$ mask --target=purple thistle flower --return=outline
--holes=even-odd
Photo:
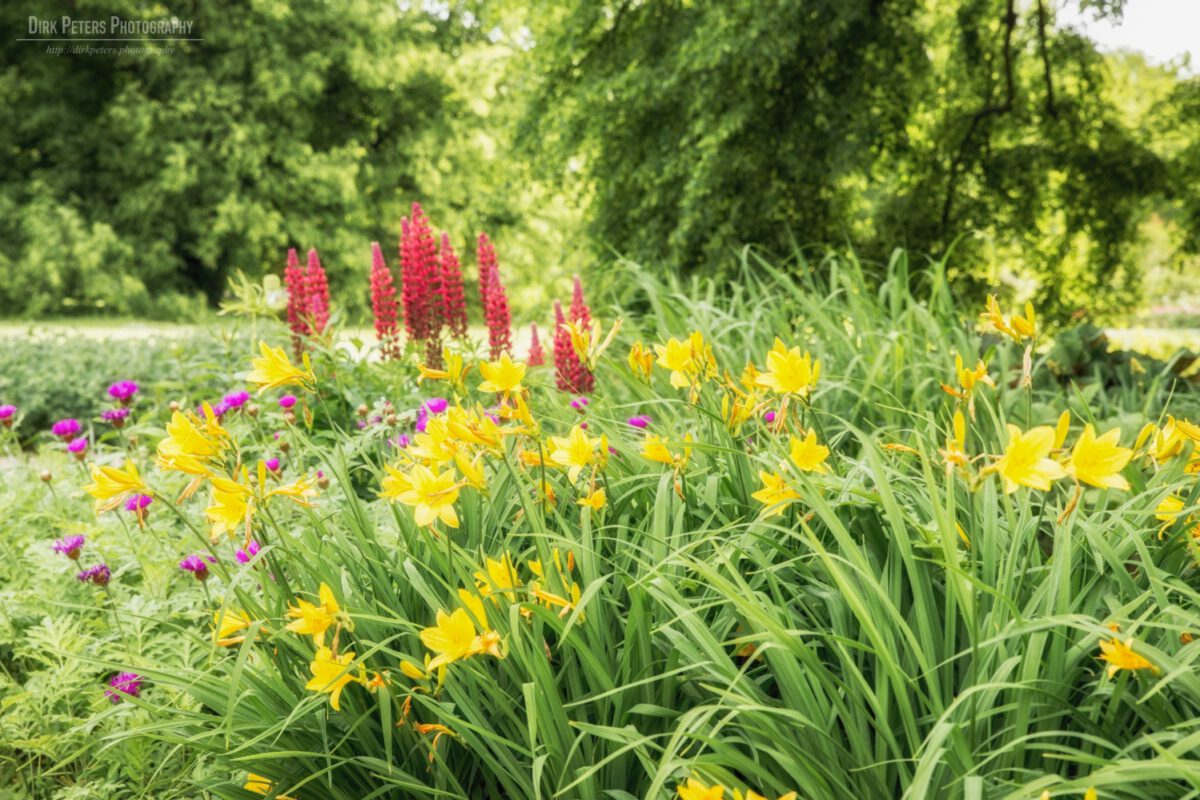
[[[201,556],[193,554],[187,556],[179,562],[180,569],[192,573],[197,580],[204,581],[209,577],[208,563]]]
[[[219,418],[229,411],[231,406],[223,399],[211,406],[214,415]]]
[[[766,423],[773,423],[776,419],[776,412],[772,410],[769,410],[764,413],[763,418]]]
[[[235,558],[239,563],[246,564],[261,551],[261,546],[255,541],[251,541],[245,550],[240,549],[236,551]]]
[[[361,430],[366,428],[367,426],[365,421],[363,420],[358,420],[357,423],[357,427]]]
[[[585,421],[578,424],[581,430],[587,430],[589,427],[589,423]]]
[[[125,510],[131,512],[137,512],[145,509],[154,501],[151,496],[143,494],[134,494],[127,499],[124,505]]]
[[[409,447],[411,443],[410,437],[406,434],[400,434],[397,438],[390,440],[391,444],[396,447],[401,449],[405,449]]]
[[[280,459],[276,457],[273,457],[265,460],[265,465],[268,471],[275,473],[280,471]]]
[[[5,404],[0,406],[0,421],[10,420],[15,416],[17,409],[15,405]]]
[[[430,413],[436,415],[443,413],[448,407],[448,402],[445,398],[435,397],[424,402],[423,407]]]
[[[52,551],[65,555],[68,559],[77,560],[84,545],[86,540],[85,536],[81,535],[71,535],[55,541],[52,547]]]
[[[569,403],[570,407],[583,414],[589,403],[589,399],[584,396],[578,396]]]
[[[627,424],[638,429],[646,429],[651,423],[651,418],[646,415],[636,415],[631,417],[627,420]]]
[[[228,410],[242,407],[250,398],[249,392],[243,390],[227,394],[222,398],[222,402],[226,404]]]
[[[54,435],[66,440],[74,438],[82,429],[80,422],[76,419],[72,418],[68,418],[57,421],[53,424],[51,431]]]
[[[83,436],[72,439],[67,445],[67,451],[81,457],[87,451],[89,444],[88,440],[86,436]]]
[[[286,410],[293,408],[298,401],[294,395],[289,394],[281,397],[278,402],[280,407]]]
[[[102,412],[101,417],[102,420],[113,424],[117,427],[121,427],[130,414],[130,408],[120,407],[122,408],[109,409]]]
[[[101,563],[85,569],[77,574],[77,579],[81,582],[103,587],[108,585],[111,579],[111,572],[109,568],[106,564]]]
[[[110,386],[107,391],[108,395],[119,402],[123,405],[128,404],[134,396],[139,391],[139,387],[136,382],[128,380],[123,380],[115,383]]]
[[[109,680],[108,684],[111,688],[105,691],[105,696],[113,703],[119,703],[122,699],[121,694],[128,695],[132,697],[140,697],[141,687],[144,678],[134,672],[121,672]]]

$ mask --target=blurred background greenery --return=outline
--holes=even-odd
[[[525,3],[508,0],[348,0],[296,3],[279,0],[211,0],[165,3],[136,0],[14,0],[0,8],[0,316],[26,318],[105,314],[177,320],[202,318],[219,303],[236,270],[255,276],[281,270],[287,247],[318,247],[346,322],[366,316],[370,241],[394,255],[399,219],[416,199],[467,253],[479,229],[496,239],[518,315],[542,317],[576,270],[598,274],[619,255],[676,274],[736,269],[738,249],[750,244],[779,260],[799,246],[851,248],[866,261],[881,263],[896,246],[937,260],[952,250],[950,278],[966,298],[996,289],[1055,318],[1195,326],[1200,286],[1200,85],[1186,60],[1154,65],[1137,53],[1104,53],[1068,19],[1117,20],[1135,0],[624,0]],[[24,41],[29,16],[108,19],[113,14],[129,19],[188,19],[199,41],[170,43],[170,54],[52,55],[43,43]]]

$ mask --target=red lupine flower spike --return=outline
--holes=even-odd
[[[502,353],[512,353],[511,316],[504,288],[501,281],[494,247],[485,233],[480,233],[478,238],[477,255],[480,272],[481,299],[483,303],[485,319],[488,327],[490,356],[492,360],[498,359]]]
[[[578,360],[574,352],[569,333],[564,326],[566,319],[560,303],[555,300],[555,329],[553,341],[553,350],[557,388],[561,391],[576,393],[573,387],[574,370],[572,362]]]
[[[441,238],[439,256],[441,276],[442,311],[445,324],[453,337],[462,338],[466,336],[468,325],[463,282],[460,263],[447,234],[443,233]]]
[[[329,317],[329,304],[330,300],[329,289],[325,272],[320,262],[316,249],[310,249],[308,256],[308,263],[305,277],[310,324],[314,333],[320,334],[325,330]]]
[[[298,359],[303,349],[303,337],[308,335],[309,329],[306,319],[308,306],[307,297],[307,284],[304,271],[300,267],[296,248],[289,248],[287,256],[287,264],[284,271],[284,279],[288,295],[287,308],[287,318],[289,327],[292,332],[293,348]]]
[[[544,351],[539,339],[538,330],[536,323],[531,323],[531,341],[527,359],[528,366],[542,366],[545,361],[545,356]]]
[[[385,359],[395,358],[399,356],[398,337],[396,292],[391,271],[386,262],[378,242],[372,242],[372,266],[370,275],[371,299],[376,334],[381,344],[382,354]]]

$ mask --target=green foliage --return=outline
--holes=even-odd
[[[5,39],[0,87],[0,144],[7,166],[0,184],[0,313],[34,315],[95,311],[176,317],[199,292],[214,306],[235,269],[255,276],[282,269],[287,246],[319,248],[340,305],[359,313],[366,305],[369,242],[377,240],[394,259],[399,219],[417,199],[462,249],[485,227],[494,237],[506,262],[522,269],[551,262],[570,209],[529,211],[542,193],[505,154],[501,78],[508,41],[493,42],[471,14],[473,3],[459,4],[446,19],[387,0],[357,0],[342,4],[249,3],[228,1],[173,6],[172,14],[194,23],[195,42],[133,42],[173,52],[54,56],[42,44]],[[146,18],[145,8],[133,0],[49,4],[36,9],[42,18]],[[6,30],[24,30],[28,8],[5,5],[0,20]]]
[[[115,734],[153,720],[148,710],[130,703],[114,705],[103,695],[104,684],[116,671],[95,661],[99,655],[137,651],[162,660],[178,659],[180,626],[193,623],[204,593],[175,569],[160,530],[138,531],[132,516],[100,524],[88,506],[69,497],[80,481],[78,464],[68,463],[62,453],[47,454],[26,464],[0,460],[0,516],[7,521],[0,537],[0,714],[0,785],[5,786],[5,796],[33,800],[112,800],[193,798],[196,794],[178,778],[194,769],[196,759],[183,749],[142,739],[114,748],[108,740]],[[77,565],[49,550],[54,539],[71,533],[89,537],[85,562],[103,553],[118,576],[109,595],[76,582]],[[55,475],[51,484],[43,484],[36,475],[43,468]],[[185,696],[178,697],[183,708],[191,705]]]
[[[314,347],[320,395],[304,399],[317,424],[288,427],[284,482],[321,467],[332,483],[310,509],[276,499],[255,516],[254,536],[266,545],[256,561],[242,565],[229,556],[243,540],[221,541],[203,599],[173,564],[184,552],[207,551],[202,499],[172,503],[191,477],[153,469],[150,440],[128,451],[159,495],[139,546],[121,547],[128,516],[90,517],[61,474],[50,497],[18,489],[11,518],[45,518],[51,531],[88,528],[115,569],[113,618],[93,615],[97,648],[81,659],[93,697],[104,670],[131,668],[149,677],[142,701],[115,707],[132,718],[93,737],[91,746],[114,756],[154,747],[182,759],[168,790],[240,799],[248,772],[267,776],[279,791],[296,797],[667,797],[686,775],[779,796],[980,797],[1077,796],[1094,784],[1108,798],[1175,799],[1200,780],[1195,751],[1200,700],[1193,667],[1200,643],[1181,643],[1180,634],[1200,630],[1194,553],[1185,524],[1161,528],[1155,506],[1173,491],[1195,510],[1195,479],[1182,474],[1186,454],[1155,467],[1141,456],[1126,469],[1130,491],[1087,490],[1057,523],[1073,491],[1002,493],[996,477],[968,481],[942,467],[953,401],[938,385],[952,379],[954,354],[987,358],[996,387],[979,386],[966,444],[971,454],[1002,453],[1009,421],[1026,429],[1072,411],[1072,442],[1085,422],[1121,429],[1123,444],[1164,411],[1194,415],[1198,394],[1161,362],[1111,380],[1065,374],[1062,365],[1100,356],[1086,332],[1033,356],[1034,389],[1021,387],[1021,347],[980,333],[949,291],[942,262],[913,274],[902,252],[875,273],[840,255],[776,266],[747,251],[733,285],[705,278],[664,278],[630,263],[616,270],[596,317],[626,317],[619,343],[603,357],[586,422],[616,448],[599,478],[609,504],[595,513],[576,504],[592,487],[555,469],[526,468],[512,444],[485,460],[485,490],[462,488],[457,530],[417,528],[410,509],[378,498],[382,465],[399,459],[387,440],[411,425],[412,364],[351,362],[343,348]],[[761,410],[782,408],[774,397],[736,434],[723,423],[719,390],[709,382],[694,405],[659,372],[650,386],[630,376],[623,351],[631,341],[657,342],[701,330],[721,367],[736,374],[748,358],[760,364],[775,335],[812,350],[824,365],[812,402],[793,406],[782,433],[762,421]],[[518,565],[519,589],[483,602],[487,621],[503,640],[504,659],[481,655],[451,664],[444,678],[415,682],[397,669],[402,659],[419,665],[426,650],[417,633],[475,583],[484,560],[508,552]],[[286,608],[328,582],[353,624],[338,632],[339,647],[388,679],[373,692],[351,683],[334,713],[326,696],[307,690],[312,640],[283,629]],[[244,464],[276,451],[280,412],[265,402],[262,415],[232,414],[225,422]],[[542,367],[527,373],[531,407],[545,435],[561,435],[580,420]],[[1114,622],[1161,671],[1105,677],[1097,646]],[[571,580],[580,584],[579,604],[562,613],[532,601],[530,560],[552,565],[554,549],[574,556],[568,576],[545,573],[545,590],[568,596]],[[645,413],[673,451],[691,434],[692,455],[681,474],[639,456],[644,437],[624,420]],[[798,473],[782,466],[797,426],[813,429],[832,451],[827,474]],[[23,619],[10,636],[21,673],[8,690],[46,692],[25,665],[52,634]],[[778,517],[761,514],[759,470],[781,470],[801,496]],[[261,621],[243,643],[214,647],[208,623],[217,608]],[[352,401],[372,395],[381,381],[400,418],[355,431]],[[125,648],[119,631],[138,625],[172,628],[170,645]],[[61,749],[42,761],[13,759],[29,785],[52,778],[65,762]],[[18,599],[35,607],[47,572],[16,583]],[[59,618],[74,608],[48,604],[48,631],[72,630]],[[454,733],[436,742],[416,724],[444,724]],[[115,767],[111,783],[142,776],[133,763]],[[109,602],[76,586],[76,604]],[[540,480],[555,490],[556,503],[541,503]]]
[[[248,343],[197,331],[190,336],[178,335],[152,339],[118,339],[61,333],[4,338],[0,353],[0,401],[17,405],[22,417],[18,433],[25,440],[47,431],[56,420],[74,416],[86,425],[95,418],[98,430],[108,428],[97,421],[102,409],[112,406],[105,390],[117,380],[137,380],[143,402],[158,407],[172,400],[215,400],[234,386],[227,381],[235,359],[240,360],[248,350]]]
[[[556,14],[539,14],[534,68],[542,79],[527,120],[526,143],[552,170],[579,170],[577,185],[590,202],[591,230],[598,243],[642,262],[682,270],[726,270],[731,252],[748,242],[781,256],[790,252],[792,239],[825,244],[849,240],[867,257],[882,259],[895,243],[939,257],[956,248],[950,280],[975,297],[1005,282],[1035,301],[1050,320],[1082,312],[1096,319],[1123,313],[1140,297],[1139,225],[1153,211],[1165,212],[1177,197],[1193,197],[1196,170],[1185,168],[1198,141],[1192,115],[1152,114],[1154,97],[1177,86],[1172,108],[1186,108],[1196,81],[1181,81],[1173,70],[1141,68],[1140,79],[1127,79],[1136,59],[1103,59],[1087,39],[1054,25],[1054,3],[980,0],[962,3],[793,2],[692,3],[678,0],[661,4],[588,2]],[[1123,3],[1088,3],[1097,14],[1120,14]],[[1184,232],[1197,227],[1181,219]]]

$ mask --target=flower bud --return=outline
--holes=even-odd
[[[177,401],[171,400],[168,405],[169,410],[173,413],[180,410],[180,405]]]
[[[250,403],[246,408],[246,413],[253,418],[255,418],[259,415],[260,411],[260,407],[256,404]]]
[[[49,483],[52,479],[52,473],[48,470],[42,470],[39,475],[40,480],[45,483]]]
[[[295,413],[289,410],[284,412],[282,416],[285,423],[291,425],[295,424],[296,420],[296,417]]]
[[[281,439],[278,443],[279,451],[286,453],[290,451],[290,443],[285,439]]]
[[[369,413],[370,409],[366,404],[360,404],[357,408],[357,412],[358,416],[362,417],[366,417]]]

